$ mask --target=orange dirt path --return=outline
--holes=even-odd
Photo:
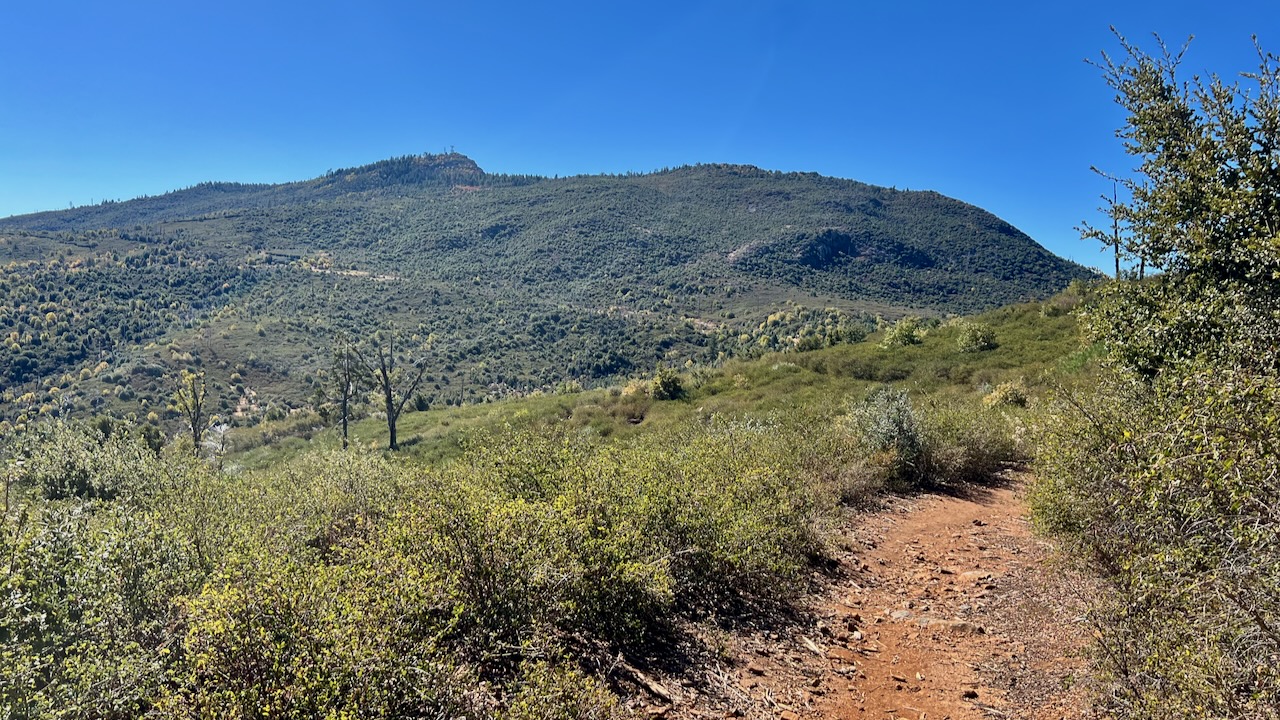
[[[1090,586],[1074,574],[1052,564],[1050,548],[1030,531],[1019,481],[1003,487],[967,489],[963,496],[931,494],[888,500],[884,509],[857,517],[842,531],[839,578],[810,601],[805,620],[788,629],[740,635],[733,644],[734,663],[718,672],[721,703],[706,697],[650,709],[650,714],[674,717],[821,718],[873,718],[877,720],[966,720],[982,718],[1076,719],[1089,717],[1086,664],[1079,654],[1091,634],[1082,617]]]

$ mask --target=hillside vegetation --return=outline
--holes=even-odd
[[[718,658],[717,634],[787,608],[832,555],[829,530],[849,505],[863,504],[878,491],[982,480],[1007,463],[1026,458],[1021,417],[1042,369],[1068,366],[1076,340],[1070,295],[950,323],[913,321],[912,343],[895,342],[891,325],[858,344],[783,353],[656,377],[621,388],[543,396],[417,414],[405,452],[387,455],[357,441],[344,453],[332,437],[297,453],[281,446],[256,470],[232,469],[245,458],[236,450],[198,458],[185,437],[157,450],[129,423],[40,423],[10,440],[0,551],[6,562],[0,604],[0,703],[9,717],[332,717],[600,718],[629,716],[628,696],[671,672],[698,686]],[[431,437],[426,428],[468,425],[458,437]],[[974,348],[974,331],[989,342]]]
[[[1178,54],[1150,55],[1120,38],[1125,57],[1098,64],[1128,118],[1120,134],[1139,167],[1108,208],[1115,228],[1085,234],[1114,246],[1122,278],[1093,283],[990,215],[939,196],[736,166],[701,166],[633,176],[554,179],[487,175],[462,155],[406,157],[281,186],[204,185],[156,198],[4,220],[0,311],[14,329],[5,337],[4,508],[0,520],[0,718],[620,718],[672,710],[646,706],[671,681],[695,695],[721,691],[732,633],[796,617],[800,599],[853,549],[833,530],[879,494],[933,489],[962,494],[1014,467],[1034,466],[1031,517],[1100,588],[1086,610],[1095,712],[1114,718],[1280,719],[1280,58],[1263,53],[1245,88],[1215,77],[1181,81]],[[910,542],[889,544],[914,586],[951,573]],[[980,656],[1029,663],[997,637]],[[890,697],[906,697],[907,671],[889,668]],[[870,681],[855,656],[839,683]],[[968,687],[971,710],[1004,714]],[[946,562],[957,545],[944,540],[933,557]],[[800,636],[822,663],[839,659]],[[1047,296],[990,309],[987,302]]]
[[[655,399],[653,373],[609,388],[587,389],[569,385],[514,401],[439,408],[406,414],[399,425],[404,454],[431,461],[458,456],[466,437],[475,431],[496,432],[505,427],[564,423],[579,432],[606,438],[626,438],[695,418],[716,415],[735,417],[748,413],[793,412],[807,408],[815,412],[832,412],[839,399],[860,395],[888,383],[911,389],[923,400],[947,402],[959,396],[973,403],[1003,387],[1021,387],[1025,393],[1056,371],[1073,372],[1092,363],[1092,352],[1081,348],[1073,309],[1088,291],[1081,284],[1044,302],[1012,305],[970,319],[921,322],[916,344],[884,344],[897,323],[891,323],[861,340],[808,350],[797,348],[766,353],[757,358],[735,358],[714,366],[692,364],[680,370],[677,402]],[[323,412],[303,412],[250,427],[232,428],[225,437],[226,464],[261,468],[316,447],[339,448],[340,432]],[[385,447],[387,430],[381,419],[371,418],[351,424],[351,443],[368,448]],[[971,327],[986,329],[995,346],[973,352],[964,342]]]
[[[571,381],[590,388],[650,370],[657,364],[714,363],[728,357],[862,336],[879,316],[960,314],[1050,294],[1090,272],[1054,256],[988,212],[933,193],[900,191],[805,173],[775,173],[747,166],[705,165],[645,174],[554,179],[487,174],[462,154],[408,156],[284,185],[205,184],[160,196],[0,220],[0,295],[8,351],[0,368],[3,419],[18,425],[39,417],[106,413],[156,422],[173,431],[166,379],[186,370],[207,372],[223,419],[239,425],[321,403],[333,348],[341,335],[355,340],[393,329],[431,371],[413,406],[441,407],[517,395]]]

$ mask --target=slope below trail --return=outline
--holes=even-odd
[[[1000,487],[970,488],[959,494],[931,494],[889,499],[881,510],[856,517],[842,532],[839,578],[809,600],[802,618],[792,625],[734,636],[727,653],[732,660],[717,672],[717,692],[672,698],[673,704],[650,706],[650,714],[670,717],[857,718],[928,720],[994,718],[1075,719],[1087,717],[1086,663],[1079,655],[1090,634],[1081,617],[1090,589],[1085,580],[1052,564],[1050,548],[1030,532],[1020,478]]]

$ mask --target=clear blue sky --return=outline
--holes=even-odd
[[[228,0],[221,2],[43,0],[11,3],[0,13],[6,33],[0,48],[0,216],[163,192],[208,180],[271,182],[295,180],[392,156],[456,148],[490,171],[552,175],[636,171],[700,162],[750,163],[769,169],[811,171],[899,188],[932,189],[994,211],[1057,253],[1103,268],[1109,261],[1091,244],[1078,240],[1073,226],[1090,217],[1109,185],[1089,172],[1090,164],[1120,173],[1131,165],[1112,134],[1122,119],[1096,69],[1083,62],[1116,47],[1109,24],[1138,41],[1157,31],[1175,46],[1195,33],[1185,67],[1229,76],[1257,65],[1251,34],[1272,51],[1280,50],[1280,2],[923,2],[785,1],[590,3]]]

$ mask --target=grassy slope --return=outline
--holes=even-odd
[[[1072,317],[1057,312],[1069,297],[997,310],[979,319],[993,327],[999,348],[979,353],[958,353],[956,326],[935,327],[914,347],[880,348],[877,339],[803,353],[777,353],[686,372],[687,397],[658,402],[629,386],[407,414],[402,426],[404,453],[333,452],[334,432],[282,439],[222,458],[245,471],[224,474],[177,442],[158,457],[125,434],[43,423],[15,440],[17,521],[0,523],[0,550],[12,557],[0,610],[0,650],[14,661],[0,666],[0,708],[28,717],[95,716],[109,703],[118,717],[248,716],[263,713],[276,717],[358,716],[516,718],[623,716],[608,711],[636,671],[703,687],[717,658],[716,636],[737,623],[754,623],[799,596],[829,550],[828,530],[850,504],[887,487],[978,480],[1022,455],[1014,432],[1019,414],[985,410],[978,401],[990,384],[1070,362],[1078,343]],[[306,429],[314,421],[299,417],[234,432],[240,446]],[[382,428],[373,419],[356,425],[359,443],[381,443]],[[887,378],[914,391],[914,403],[898,392],[866,393]]]
[[[582,431],[603,436],[628,437],[677,424],[692,416],[755,414],[835,406],[886,382],[907,388],[918,396],[979,398],[1001,382],[1022,378],[1034,387],[1048,370],[1079,365],[1082,354],[1074,316],[1062,310],[1076,301],[1067,293],[1049,301],[1011,305],[972,318],[993,328],[999,347],[978,353],[960,353],[957,348],[958,325],[944,323],[929,330],[920,344],[893,348],[880,348],[883,332],[873,333],[865,341],[806,352],[769,353],[759,358],[730,360],[717,367],[694,367],[681,376],[688,394],[680,400],[655,401],[637,390],[642,383],[568,394],[542,394],[531,397],[405,413],[397,428],[406,455],[430,460],[457,457],[466,438],[479,431],[496,431],[508,425],[541,424],[564,421]],[[337,429],[324,429],[317,416],[308,414],[289,420],[231,431],[229,464],[251,468],[269,466],[317,447],[336,447],[340,440]],[[351,425],[352,443],[371,448],[386,445],[385,421],[367,419]]]

